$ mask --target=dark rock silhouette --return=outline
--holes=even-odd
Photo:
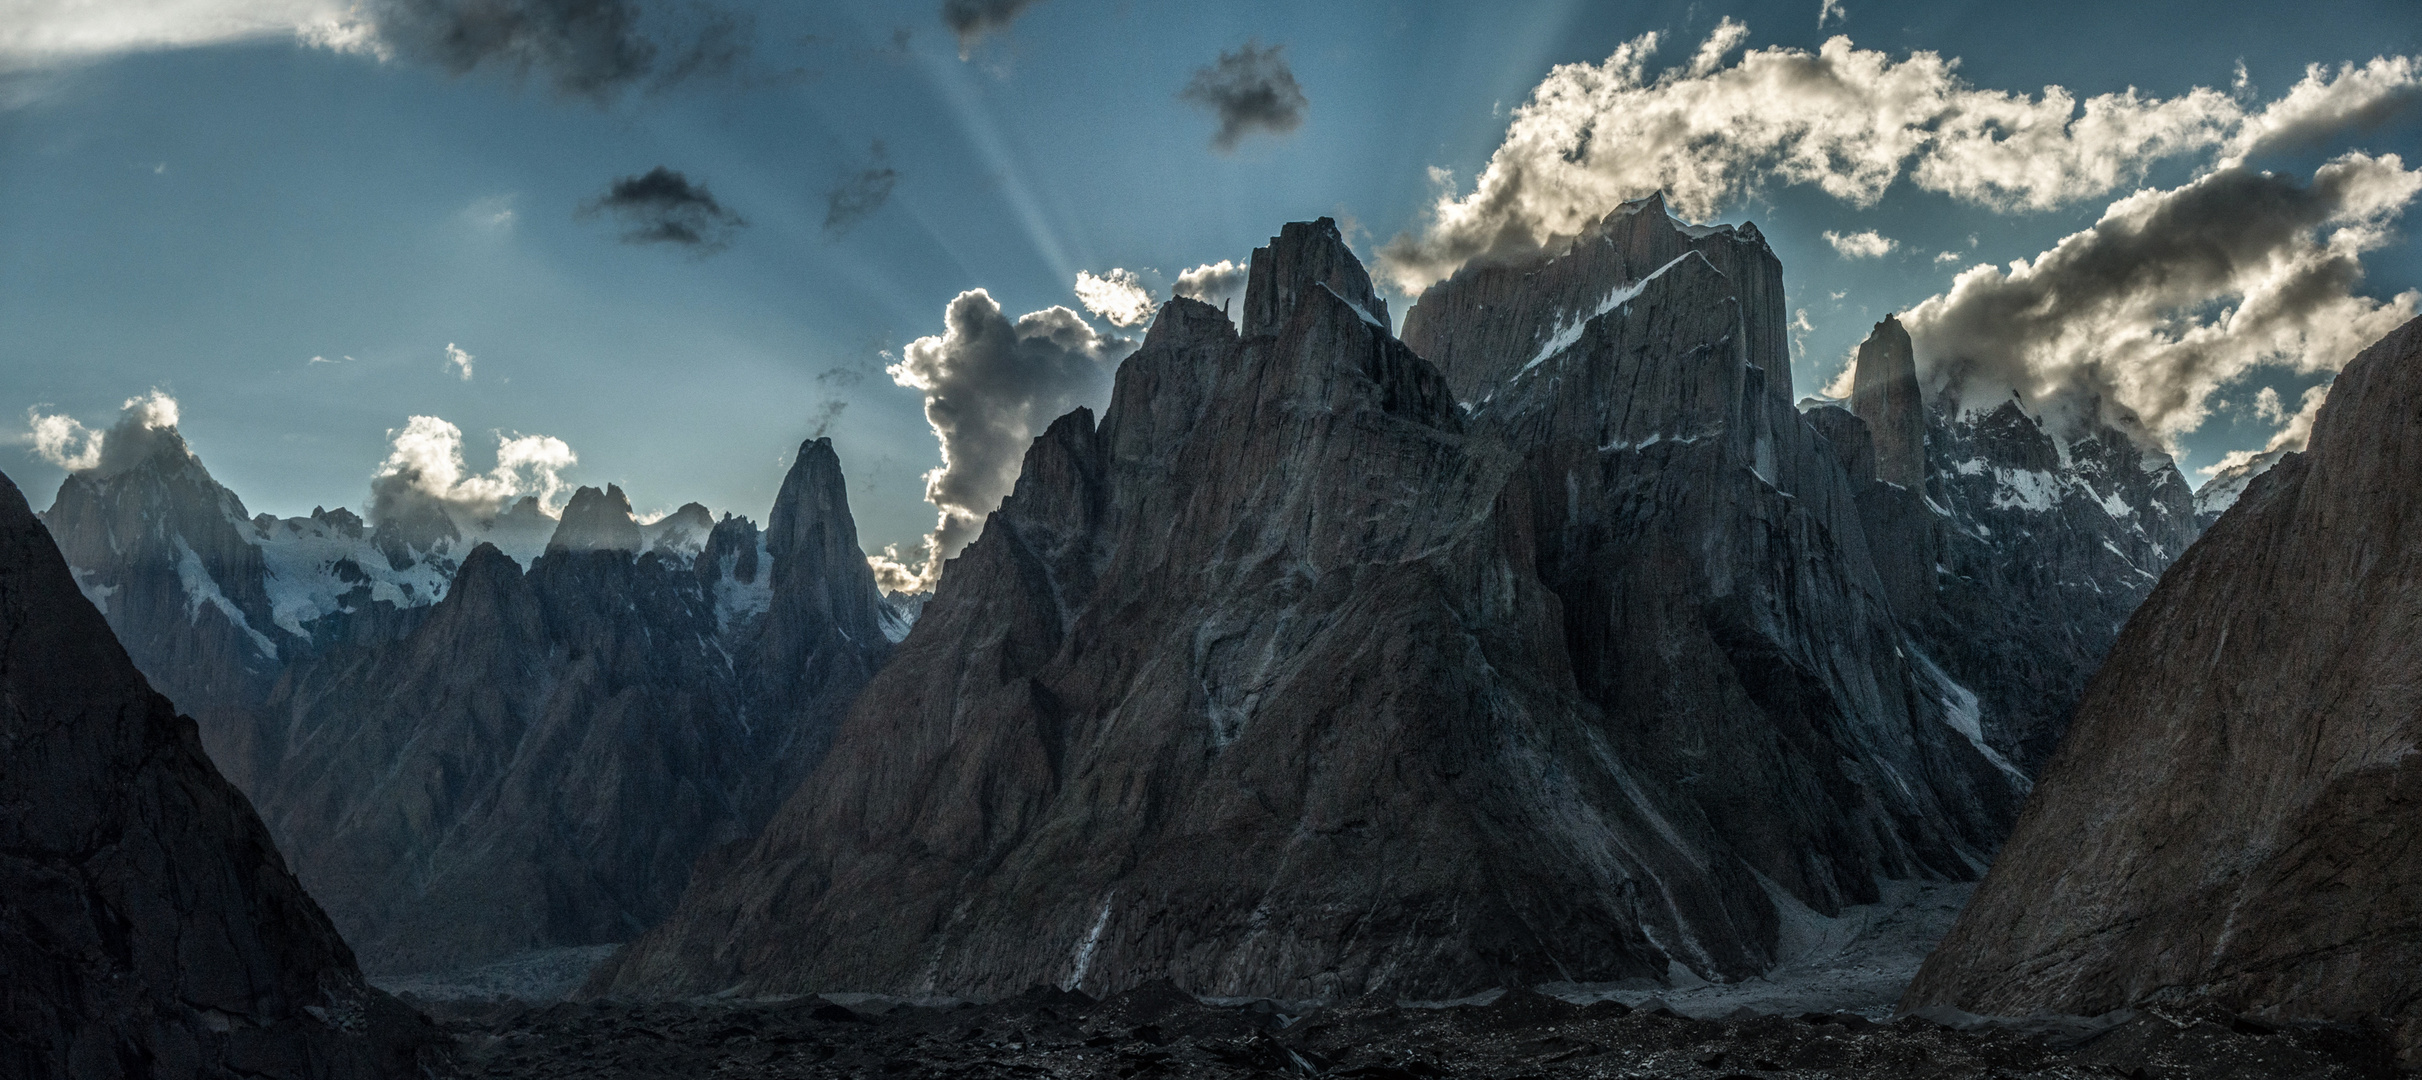
[[[1859,348],[1855,361],[1853,393],[1850,408],[1870,430],[1874,448],[1874,478],[1912,490],[1920,488],[1927,474],[1925,446],[1925,407],[1918,383],[1912,340],[1894,315],[1886,315]]]
[[[2288,456],[2259,477],[2167,574],[2132,619],[2089,689],[2000,860],[1907,993],[1905,1007],[1945,1003],[1979,1013],[2098,1012],[2134,1003],[2198,995],[2269,1020],[2353,1020],[2384,1015],[2410,1061],[2422,1047],[2422,800],[2422,690],[2412,676],[2422,663],[2422,511],[2411,495],[2422,483],[2422,319],[2371,346],[2339,374],[2306,453]]]
[[[692,556],[680,542],[641,550],[641,532],[620,489],[581,488],[529,571],[485,543],[469,552],[443,600],[401,641],[331,654],[288,673],[264,707],[279,764],[263,781],[265,817],[372,972],[408,973],[466,966],[528,950],[624,942],[668,913],[701,854],[754,833],[825,750],[841,712],[889,653],[878,591],[858,545],[838,462],[827,439],[805,443],[776,503],[767,536],[739,518],[713,525]]]
[[[426,1021],[363,981],[344,942],[288,870],[248,803],[206,759],[194,724],[144,682],[12,482],[0,476],[0,1073],[16,1077],[379,1077],[421,1075],[437,1038]]]
[[[1615,219],[1593,259],[1636,276],[1568,283],[1585,310],[1525,309],[1526,329],[1407,316],[1461,356],[1446,374],[1391,337],[1333,223],[1292,224],[1255,258],[1243,335],[1218,309],[1183,298],[1165,306],[1099,422],[1083,409],[1059,419],[1029,450],[1017,489],[948,572],[891,666],[867,687],[823,764],[752,845],[697,877],[677,912],[591,981],[592,993],[665,994],[849,989],[1001,995],[1039,982],[1109,992],[1164,976],[1197,993],[1303,998],[1378,993],[1425,997],[1552,979],[1750,975],[1772,964],[1787,907],[1831,911],[1873,896],[1875,877],[1972,875],[2015,812],[2019,784],[1952,723],[1935,679],[1907,660],[1869,559],[1850,485],[1830,449],[1792,407],[1781,337],[1779,270],[1753,229],[1682,230],[1657,210],[1653,222]],[[1665,259],[1633,258],[1629,234]]]

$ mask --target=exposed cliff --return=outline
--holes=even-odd
[[[435,1033],[422,1019],[363,981],[345,944],[290,873],[245,800],[206,759],[194,725],[144,682],[12,482],[0,476],[0,1072],[13,1077],[361,1078],[419,1075]]]
[[[291,670],[270,696],[262,725],[278,764],[262,781],[264,815],[371,971],[410,972],[465,965],[529,949],[626,941],[669,911],[702,852],[754,833],[828,744],[836,716],[888,654],[871,573],[858,549],[837,459],[823,440],[805,444],[774,508],[772,536],[732,517],[698,537],[695,521],[654,528],[648,551],[621,490],[581,488],[528,572],[492,545],[475,547],[427,618],[398,642],[334,652]]]
[[[1984,1013],[2096,1012],[2173,995],[2210,995],[2229,1007],[2279,1019],[2390,1018],[2409,1056],[2422,1047],[2422,822],[2422,691],[2412,678],[2422,660],[2422,515],[2411,495],[2422,482],[2422,320],[2368,348],[2340,374],[2313,428],[2311,449],[2264,472],[2162,579],[2098,672],[2002,857],[1903,1000],[1911,1008],[1941,1002]]]
[[[1683,230],[1657,211],[1637,232],[1660,263],[1624,247],[1637,205],[1586,256],[1639,277],[1568,281],[1569,304],[1537,304],[1513,330],[1407,316],[1460,356],[1446,374],[1391,337],[1333,223],[1293,224],[1255,257],[1244,334],[1208,305],[1173,300],[1121,371],[1107,412],[1064,416],[1030,449],[1016,491],[944,577],[893,665],[868,686],[823,765],[744,854],[696,880],[678,911],[592,984],[606,994],[852,989],[993,994],[1043,981],[1104,991],[1166,976],[1199,993],[1306,997],[1377,992],[1424,997],[1547,979],[1750,975],[1772,962],[1785,906],[1832,908],[1872,893],[1875,875],[1969,875],[2015,809],[2015,784],[1950,723],[1937,693],[1901,659],[1841,467],[1790,405],[1773,259],[1752,230]]]

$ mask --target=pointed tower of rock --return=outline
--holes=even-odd
[[[1856,359],[1851,408],[1868,426],[1872,435],[1877,479],[1915,490],[1925,478],[1924,415],[1910,336],[1894,315],[1887,315],[1860,346]]]

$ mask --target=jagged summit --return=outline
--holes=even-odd
[[[1768,373],[1768,388],[1786,402],[1793,400],[1781,264],[1753,225],[1688,225],[1667,214],[1661,194],[1619,205],[1565,246],[1529,259],[1473,261],[1425,292],[1405,317],[1403,339],[1444,374],[1460,400],[1476,403],[1513,370],[1554,349],[1591,320],[1625,299],[1623,294],[1692,251],[1725,278],[1740,307],[1742,359]]]
[[[12,482],[0,475],[0,807],[0,973],[1,1070],[13,1076],[290,1076],[302,1080],[355,1080],[420,1074],[440,1059],[418,1056],[438,1041],[426,1022],[364,982],[345,943],[289,873],[251,807],[205,758],[193,724],[145,683],[94,608],[82,598],[65,561]]]
[[[619,551],[637,553],[642,546],[640,528],[632,513],[628,498],[617,485],[609,484],[604,491],[588,486],[579,487],[568,502],[547,545],[547,552]]]
[[[2164,577],[2113,647],[1998,864],[1908,991],[1904,1006],[1948,1004],[1980,1013],[2098,1013],[2145,1001],[2195,994],[2270,1020],[2385,1021],[2411,1064],[2422,1057],[2422,852],[2414,838],[2422,821],[2422,683],[2422,563],[2415,546],[2422,508],[2409,494],[2422,484],[2422,320],[2414,320],[2367,349],[2344,368],[2314,423],[2309,451],[2287,456],[2257,478]]]
[[[1547,337],[1431,322],[1435,340],[1522,341],[1521,356],[1476,357],[1466,372],[1489,404],[1466,412],[1442,375],[1332,281],[1366,281],[1329,225],[1290,225],[1257,260],[1242,334],[1210,306],[1174,301],[1119,373],[1108,409],[1061,416],[1029,447],[1016,488],[944,579],[891,666],[867,686],[822,766],[746,852],[700,876],[673,915],[592,982],[599,994],[785,993],[832,987],[988,996],[1043,982],[1105,993],[1164,976],[1197,993],[1302,998],[1377,993],[1430,998],[1549,979],[1747,977],[1775,962],[1785,919],[1871,899],[1877,876],[1967,876],[2015,810],[2014,784],[1958,729],[1930,679],[1905,660],[1863,553],[1846,481],[1760,365],[1744,311],[1774,302],[1695,245],[1739,245],[1738,233],[1691,237],[1657,214],[1675,249],[1661,262],[1575,290],[1593,306],[1572,341],[1520,375]],[[1735,269],[1769,265],[1760,246],[1725,256]],[[1636,286],[1636,300],[1598,311],[1609,290]]]
[[[1364,267],[1352,253],[1333,219],[1325,217],[1309,223],[1289,222],[1268,246],[1256,249],[1252,256],[1240,332],[1246,336],[1277,335],[1290,312],[1314,289],[1326,288],[1365,319],[1385,331],[1392,326],[1384,299],[1378,296]]]
[[[1874,449],[1876,479],[1914,490],[1921,487],[1926,474],[1925,409],[1910,336],[1895,315],[1888,314],[1857,349],[1850,410],[1866,423]]]

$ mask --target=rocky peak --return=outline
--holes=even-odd
[[[609,550],[635,553],[641,549],[641,534],[625,493],[616,485],[609,484],[603,492],[585,485],[577,489],[565,508],[545,549],[551,553],[560,551],[581,552]]]
[[[95,609],[83,600],[59,551],[8,478],[0,477],[0,807],[0,897],[0,965],[9,987],[0,996],[0,1029],[9,1032],[8,1073],[33,1076],[222,1076],[275,1074],[303,1080],[419,1075],[440,1064],[427,1023],[364,982],[345,943],[288,871],[251,805],[209,764],[190,721],[146,684]]]
[[[1742,357],[1767,373],[1767,387],[1785,403],[1792,402],[1787,319],[1780,262],[1752,225],[1691,225],[1671,217],[1660,194],[1619,205],[1576,237],[1527,257],[1474,260],[1425,292],[1405,317],[1403,341],[1439,368],[1462,401],[1476,402],[1557,339],[1570,335],[1652,275],[1694,250],[1728,282],[1726,289],[1740,305]]]
[[[1911,338],[1895,316],[1888,314],[1857,349],[1851,410],[1866,422],[1873,441],[1876,479],[1914,490],[1922,486],[1926,474],[1925,407],[1918,381]]]
[[[315,506],[309,516],[310,520],[320,523],[338,534],[351,539],[362,539],[365,535],[365,525],[360,517],[344,507],[339,507],[332,511]]]
[[[2422,845],[2413,840],[2422,823],[2422,682],[2422,559],[2414,556],[2422,505],[2403,495],[2422,487],[2422,318],[2366,349],[2341,372],[2313,427],[2310,448],[2264,471],[2160,580],[2094,677],[2024,816],[1987,879],[1905,994],[1904,1009],[1943,1004],[1991,1015],[2090,1014],[2190,994],[2265,1020],[2373,1023],[2401,1045],[2408,1069],[2422,1057]]]
[[[715,520],[710,511],[702,504],[692,502],[685,504],[673,513],[641,527],[641,531],[647,550],[686,563],[702,552],[713,531]]]
[[[1288,223],[1269,245],[1252,254],[1241,331],[1247,337],[1277,334],[1298,304],[1316,289],[1325,288],[1383,330],[1391,326],[1385,301],[1378,296],[1365,269],[1353,254],[1333,220],[1325,217],[1309,223]]]

